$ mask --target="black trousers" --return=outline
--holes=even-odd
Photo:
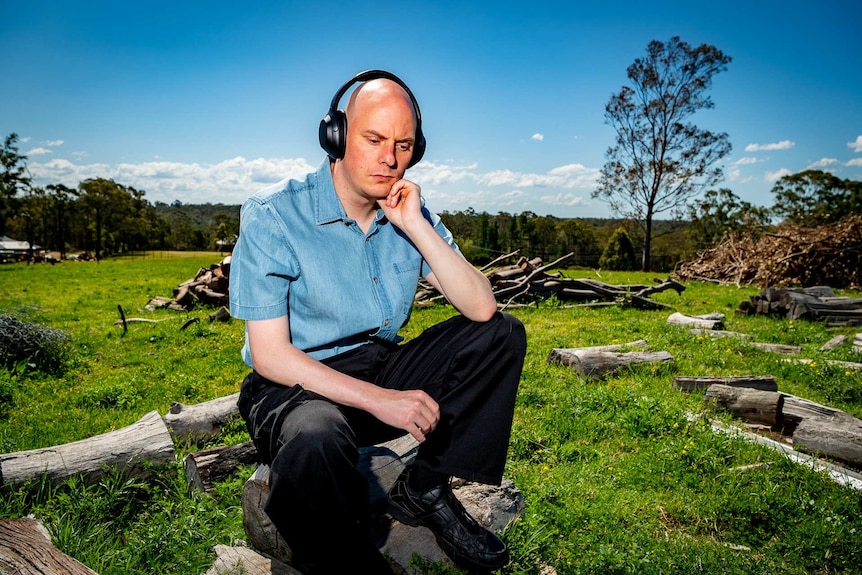
[[[488,484],[499,484],[504,469],[512,423],[515,398],[526,351],[526,337],[522,322],[507,314],[498,312],[489,322],[473,322],[459,315],[432,327],[402,346],[376,341],[323,361],[334,369],[389,389],[422,389],[438,402],[442,413],[439,424],[419,447],[414,465],[422,465],[441,473]],[[384,424],[364,411],[340,406],[297,385],[290,387],[274,384],[253,371],[243,382],[238,405],[253,440],[264,461],[270,464],[270,495],[264,509],[296,555],[304,559],[347,554],[350,545],[366,545],[370,540],[368,482],[357,468],[360,448],[402,435],[406,432]]]

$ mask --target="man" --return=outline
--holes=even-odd
[[[293,551],[293,561],[303,573],[391,573],[390,567],[371,540],[367,481],[357,469],[358,449],[408,433],[421,443],[414,461],[399,477],[389,494],[390,513],[405,523],[430,527],[442,548],[462,567],[482,570],[497,569],[509,561],[504,542],[472,520],[451,492],[450,476],[498,485],[502,478],[516,394],[526,348],[523,324],[498,310],[487,279],[463,257],[439,218],[424,209],[419,186],[403,177],[407,167],[420,160],[425,144],[418,104],[406,85],[389,72],[371,71],[356,76],[338,91],[321,126],[321,143],[330,157],[304,180],[277,185],[250,198],[243,206],[239,239],[232,258],[230,292],[232,316],[246,320],[246,341],[242,355],[252,371],[242,384],[239,407],[261,456],[270,466],[270,495],[264,509]],[[397,332],[409,318],[420,273],[461,313],[401,345]],[[344,111],[336,110],[340,96],[354,83],[358,83]]]

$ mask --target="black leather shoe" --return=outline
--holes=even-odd
[[[509,560],[509,553],[505,543],[489,530],[478,524],[474,518],[470,516],[452,492],[448,483],[423,493],[415,493],[408,486],[409,466],[399,476],[389,492],[390,513],[396,520],[412,526],[421,525],[430,529],[434,534],[441,549],[461,568],[483,571],[496,570],[506,565]]]

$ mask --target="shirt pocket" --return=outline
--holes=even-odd
[[[408,314],[412,307],[417,289],[417,285],[420,277],[421,264],[422,262],[421,258],[413,258],[400,262],[395,262],[393,265],[398,286],[399,286],[401,299],[400,306],[402,313]]]

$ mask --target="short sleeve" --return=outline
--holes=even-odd
[[[283,221],[274,213],[271,204],[263,202],[256,198],[251,198],[244,203],[241,211],[239,236],[231,258],[229,295],[231,315],[239,319],[250,320],[272,319],[286,315],[288,311],[287,299],[291,283],[298,277],[298,263],[285,237]]]

